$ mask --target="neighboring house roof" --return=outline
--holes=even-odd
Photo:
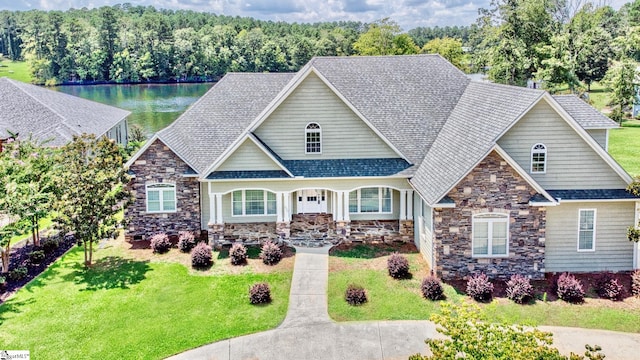
[[[543,91],[511,86],[472,82],[468,86],[419,167],[411,181],[416,189],[429,204],[435,204],[472,169],[493,150],[500,135],[520,118],[544,95]]]
[[[156,137],[169,147],[188,164],[200,173],[204,172],[237,138],[243,134],[249,125],[295,75],[291,73],[279,74],[264,73],[260,74],[238,73],[229,73],[224,77],[184,113],[171,125],[158,133]]]
[[[89,133],[101,136],[129,115],[129,111],[124,110],[41,87],[24,83],[6,78],[0,78],[0,138],[5,137],[8,131],[16,132],[23,136],[30,134],[39,141],[52,140],[46,145],[59,146],[71,141],[74,135]]]
[[[616,128],[620,126],[617,123],[604,115],[588,104],[574,95],[554,95],[553,98],[561,105],[563,109],[585,129],[601,129]]]

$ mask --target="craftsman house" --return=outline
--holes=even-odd
[[[74,135],[80,135],[84,133],[93,134],[99,137],[104,135],[122,144],[127,145],[127,123],[126,119],[130,112],[125,110],[91,101],[38,86],[24,83],[4,77],[0,81],[0,141],[16,133],[23,137],[31,136],[35,140],[45,143],[49,146],[61,146],[72,140]]]
[[[496,277],[519,273],[539,279],[545,272],[574,271],[630,270],[638,266],[638,248],[626,238],[626,228],[638,222],[638,200],[624,190],[633,179],[607,154],[608,131],[617,125],[574,96],[552,96],[544,91],[472,81],[439,55],[314,58],[296,74],[228,74],[174,123],[154,136],[126,165],[134,177],[130,185],[137,199],[127,210],[129,237],[142,237],[161,231],[196,230],[208,231],[211,241],[262,241],[266,239],[290,240],[414,241],[433,269],[444,278],[463,277],[480,270]]]

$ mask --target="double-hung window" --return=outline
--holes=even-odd
[[[374,187],[372,188],[363,188],[349,192],[349,213],[392,213],[392,191],[390,188],[382,187]]]
[[[276,215],[276,194],[265,190],[237,190],[232,193],[232,212],[233,216],[241,216],[272,215]]]
[[[595,231],[596,209],[580,209],[579,212],[578,247],[578,251],[595,251]]]
[[[541,143],[537,143],[532,147],[531,152],[531,173],[537,174],[541,174],[546,173],[547,149],[545,145]]]
[[[153,213],[172,212],[176,212],[176,188],[174,184],[156,183],[158,184],[151,184],[146,186],[146,206],[147,212]]]
[[[473,215],[473,225],[472,254],[476,257],[501,257],[508,256],[508,225],[509,219],[508,215],[499,213],[486,213]]]

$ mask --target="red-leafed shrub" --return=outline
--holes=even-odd
[[[393,253],[387,260],[387,264],[389,275],[395,279],[403,279],[409,277],[409,263],[406,257],[397,253]]]
[[[250,302],[252,304],[262,304],[271,302],[271,297],[270,288],[267,283],[257,283],[252,285],[249,292]]]
[[[167,234],[163,233],[159,233],[152,236],[150,240],[150,245],[154,253],[164,253],[168,252],[171,247],[171,243]]]
[[[566,273],[560,275],[557,281],[557,294],[559,298],[565,301],[572,303],[579,303],[583,302],[585,293],[583,289],[582,283],[578,280],[573,275]]]
[[[275,265],[281,260],[282,256],[282,251],[278,245],[270,241],[266,241],[262,246],[260,256],[264,264],[269,265]]]
[[[617,279],[613,278],[610,276],[606,276],[597,284],[597,292],[599,297],[612,300],[621,300],[623,292],[623,286],[619,283]]]
[[[506,284],[507,286],[506,293],[507,297],[516,303],[521,304],[529,302],[533,297],[533,288],[531,284],[529,279],[521,275],[513,275],[510,279]]]
[[[467,282],[466,293],[475,300],[481,302],[486,302],[492,300],[492,294],[494,289],[494,285],[490,282],[486,274],[481,273],[473,276]]]
[[[640,296],[640,270],[636,270],[632,273],[631,278],[631,293],[636,296]]]
[[[425,298],[433,301],[438,300],[444,299],[444,293],[442,285],[440,281],[437,277],[433,276],[428,277],[424,278],[421,284],[421,289],[422,293]]]
[[[200,242],[193,249],[191,253],[192,266],[195,268],[205,268],[211,266],[213,263],[213,259],[212,248],[204,242]]]
[[[180,231],[177,245],[180,250],[181,251],[187,253],[189,252],[195,247],[196,243],[196,239],[193,232],[187,231]]]
[[[349,305],[356,306],[362,305],[367,302],[367,296],[366,291],[363,287],[352,284],[350,284],[347,289],[345,293],[345,299]]]
[[[241,243],[234,243],[231,247],[229,252],[230,260],[232,265],[241,265],[246,263],[247,259],[247,250],[245,246]]]

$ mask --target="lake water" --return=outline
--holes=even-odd
[[[117,84],[101,85],[79,85],[54,87],[55,90],[105,104],[121,108],[133,112],[128,118],[129,126],[136,124],[140,125],[148,137],[172,123],[176,119],[193,103],[212,87],[214,83],[181,83],[179,84],[146,84],[124,85]]]

